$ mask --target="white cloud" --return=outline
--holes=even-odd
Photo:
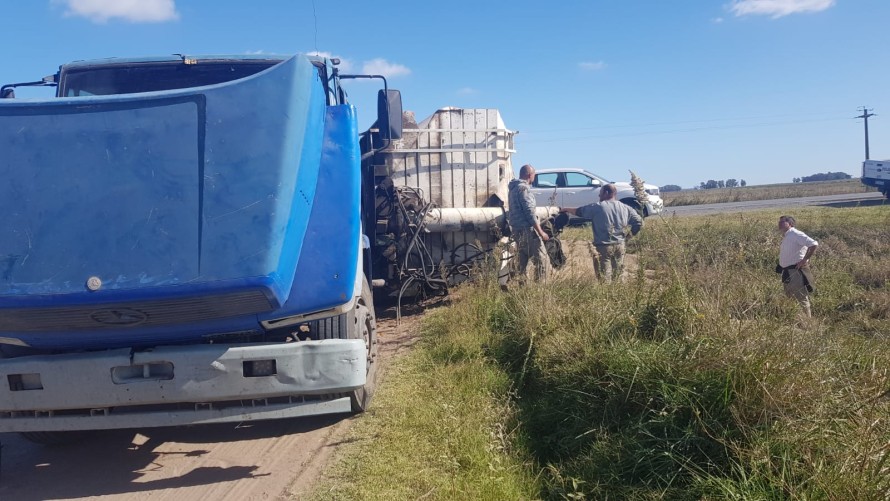
[[[604,69],[607,65],[602,61],[595,62],[582,62],[578,63],[578,67],[583,70],[588,71],[596,71]]]
[[[479,90],[474,88],[468,87],[463,87],[459,89],[458,88],[457,93],[458,95],[467,96],[471,95],[475,95],[479,93]]]
[[[380,58],[378,58],[364,62],[362,70],[362,74],[377,74],[382,75],[387,78],[409,75],[412,71],[405,66],[396,63],[392,63]]]
[[[62,5],[66,7],[65,15],[84,17],[96,23],[104,23],[112,19],[119,19],[135,23],[161,22],[176,20],[180,17],[175,7],[175,0],[52,0],[52,3]]]
[[[827,9],[833,6],[837,0],[734,0],[729,7],[730,11],[737,16],[754,15],[768,15],[775,19],[781,17],[793,14],[804,13],[819,12]]]
[[[724,22],[724,18],[720,17],[716,17],[711,20],[713,24],[719,24]]]

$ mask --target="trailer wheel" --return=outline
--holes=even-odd
[[[350,397],[353,412],[359,413],[366,411],[376,388],[379,362],[378,355],[378,344],[376,332],[376,318],[374,310],[372,293],[366,278],[364,279],[361,297],[356,302],[356,306],[353,313],[353,328],[350,333],[356,338],[365,340],[367,362],[366,383],[362,388],[352,391]]]

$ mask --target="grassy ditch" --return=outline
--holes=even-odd
[[[486,326],[470,324],[458,316],[469,303],[444,308],[426,313],[419,344],[408,353],[391,361],[371,407],[354,425],[340,450],[340,455],[308,500],[473,500],[488,501],[534,499],[539,490],[533,461],[521,451],[516,435],[518,424],[509,375],[490,360],[483,351],[483,341],[490,336]],[[471,294],[497,298],[497,293],[473,290]]]
[[[818,282],[812,322],[801,322],[796,304],[784,297],[774,268],[779,240],[773,212],[674,219],[648,219],[645,231],[630,243],[641,270],[626,282],[605,287],[582,273],[570,273],[543,286],[530,286],[503,293],[488,280],[460,290],[459,299],[427,316],[419,348],[396,364],[370,414],[354,427],[354,443],[318,496],[322,499],[824,499],[886,500],[890,495],[890,243],[886,237],[890,214],[884,207],[845,209],[808,209],[795,212],[799,227],[821,242],[813,264]],[[588,229],[567,232],[566,239],[588,239]]]
[[[854,179],[799,183],[789,183],[727,188],[703,189],[690,189],[673,192],[660,192],[666,206],[679,206],[718,203],[805,197],[833,195],[855,193],[876,192],[876,188],[863,185],[859,178]]]

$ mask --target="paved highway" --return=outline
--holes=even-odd
[[[879,192],[862,193],[779,199],[721,203],[683,206],[674,206],[666,207],[662,213],[663,217],[702,215],[786,208],[798,208],[808,206],[848,207],[885,205],[890,206],[890,202]]]

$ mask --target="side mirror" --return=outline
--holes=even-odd
[[[386,139],[394,140],[402,138],[402,103],[400,91],[391,89],[385,91],[381,89],[378,93],[378,114],[377,123],[381,136]]]
[[[0,99],[13,98],[15,98],[15,95],[14,88],[10,87],[5,87],[1,89],[0,90]]]
[[[594,179],[590,179],[589,184],[590,186],[595,187],[599,187],[603,184],[598,180]]]

